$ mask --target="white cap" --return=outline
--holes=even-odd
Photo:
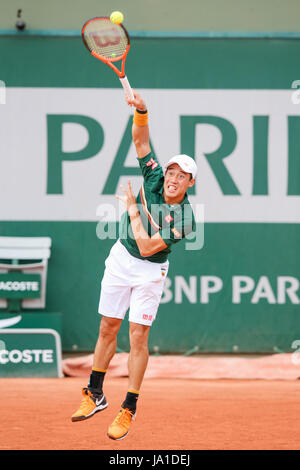
[[[179,165],[183,171],[187,173],[191,173],[194,179],[197,173],[197,166],[193,158],[190,157],[184,154],[180,154],[182,155],[176,155],[170,159],[167,163],[164,168],[167,169],[170,165],[175,163]]]

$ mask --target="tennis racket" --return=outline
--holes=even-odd
[[[130,39],[128,33],[123,25],[112,23],[108,17],[97,17],[89,20],[85,23],[82,29],[82,38],[86,47],[92,55],[112,68],[119,77],[125,93],[129,98],[134,99],[134,95],[125,73],[125,61],[130,48]],[[122,60],[121,69],[120,71],[113,63]]]

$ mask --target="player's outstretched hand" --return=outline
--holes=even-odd
[[[126,96],[126,100],[129,106],[133,106],[138,109],[142,111],[147,109],[145,101],[142,98],[135,90],[132,90],[134,95],[134,99],[129,98],[131,97]]]
[[[123,185],[120,185],[121,188],[124,194],[124,196],[122,196],[116,195],[116,199],[117,198],[123,202],[129,214],[129,215],[135,216],[138,212],[138,208],[136,203],[136,199],[132,189],[130,180],[129,179],[127,185],[128,183],[127,191]]]

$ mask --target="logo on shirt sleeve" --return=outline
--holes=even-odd
[[[146,164],[147,167],[151,166],[151,169],[154,170],[158,165],[158,164],[153,158],[152,156],[149,161]]]
[[[171,229],[171,230],[177,238],[181,238],[181,234],[175,227]]]
[[[166,223],[171,223],[169,222],[173,221],[173,217],[169,214],[165,216],[165,219]]]

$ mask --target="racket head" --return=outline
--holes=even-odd
[[[130,39],[125,27],[121,24],[115,24],[111,22],[110,18],[106,17],[96,17],[89,20],[83,25],[81,33],[83,42],[91,54],[106,63],[109,63],[125,59],[130,46]]]

